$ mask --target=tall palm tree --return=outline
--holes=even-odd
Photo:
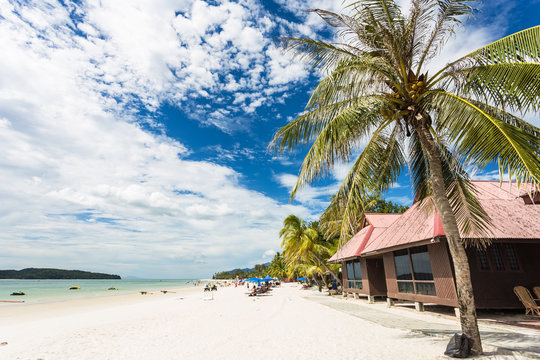
[[[319,234],[314,228],[309,226],[300,218],[294,215],[289,215],[284,221],[284,225],[279,234],[282,239],[282,253],[289,264],[309,263],[311,261],[315,262],[327,271],[340,283],[339,277],[333,270],[329,268],[323,256],[329,257],[330,253],[329,249],[318,242]]]
[[[343,239],[349,233],[363,207],[362,199],[386,190],[396,180],[404,166],[409,166],[416,198],[424,204],[434,206],[441,218],[454,265],[462,331],[473,340],[473,354],[482,352],[468,262],[463,241],[472,233],[484,235],[488,241],[490,220],[475,198],[475,191],[465,170],[470,167],[481,169],[494,161],[498,162],[501,176],[506,172],[519,183],[529,182],[537,186],[540,179],[540,130],[515,115],[540,110],[540,25],[503,38],[468,54],[433,72],[426,69],[428,62],[437,56],[447,40],[474,12],[472,1],[454,0],[411,0],[410,12],[405,16],[393,0],[362,0],[349,5],[350,16],[321,10],[312,10],[331,26],[337,28],[337,43],[301,38],[283,38],[284,47],[312,67],[321,71],[325,76],[315,88],[303,114],[277,132],[270,147],[280,152],[294,149],[302,144],[313,143],[303,163],[292,197],[298,188],[326,174],[337,161],[350,161],[353,152],[368,140],[330,205],[342,212],[341,231]]]

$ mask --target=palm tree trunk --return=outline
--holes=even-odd
[[[462,332],[474,341],[471,350],[473,355],[479,355],[483,353],[478,325],[469,265],[466,253],[462,242],[460,238],[457,222],[446,193],[439,150],[436,146],[433,138],[429,130],[426,125],[420,125],[415,128],[428,159],[429,165],[432,198],[440,216],[449,247],[453,262],[455,271],[457,294]]]
[[[337,274],[328,267],[325,262],[320,259],[312,250],[308,250],[311,255],[324,267],[326,271],[327,271],[335,278],[339,285],[341,285],[341,282],[338,277]]]

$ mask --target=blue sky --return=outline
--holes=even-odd
[[[0,152],[0,202],[0,268],[51,267],[99,271],[150,278],[193,278],[209,276],[214,272],[268,261],[279,248],[278,230],[284,217],[291,213],[316,220],[347,171],[347,164],[338,165],[326,180],[302,190],[291,204],[287,201],[305,150],[276,157],[265,150],[275,131],[300,113],[321,74],[311,73],[276,47],[275,36],[303,36],[330,39],[331,33],[320,19],[301,10],[317,8],[339,11],[343,3],[329,0],[207,1],[178,0],[24,1],[0,0]],[[481,3],[481,13],[450,41],[433,68],[505,35],[539,24],[540,1],[496,1]],[[406,173],[386,195],[388,199],[409,205],[412,197]],[[489,179],[498,175],[491,168],[475,177]],[[527,119],[539,126],[538,116],[528,115]],[[398,2],[407,8],[407,0]]]

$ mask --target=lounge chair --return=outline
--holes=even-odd
[[[535,286],[534,288],[533,286],[533,291],[536,297],[535,301],[536,300],[540,300],[540,286]]]
[[[540,306],[535,300],[530,293],[528,289],[522,286],[514,286],[514,291],[524,306],[526,310],[525,315],[531,314],[533,316],[540,316]]]

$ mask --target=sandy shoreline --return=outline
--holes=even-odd
[[[0,343],[7,341],[7,345],[0,345],[0,359],[42,360],[103,359],[288,359],[449,359],[442,355],[448,340],[390,327],[386,327],[320,304],[324,295],[312,290],[300,290],[297,284],[286,284],[266,296],[248,297],[246,288],[224,287],[215,292],[213,300],[207,300],[202,287],[179,288],[165,294],[155,291],[153,295],[132,294],[17,307],[0,308]],[[342,305],[348,301],[333,299]]]
[[[363,357],[370,359],[437,359],[443,352],[445,343],[438,339],[415,335],[403,330],[385,328],[328,308],[302,298],[303,293],[296,285],[288,285],[274,290],[270,296],[247,297],[245,288],[220,288],[213,300],[204,300],[202,288],[180,288],[174,293],[147,295],[130,295],[0,309],[0,341],[9,343],[0,347],[0,359],[179,359],[321,359],[325,358],[356,359]]]

